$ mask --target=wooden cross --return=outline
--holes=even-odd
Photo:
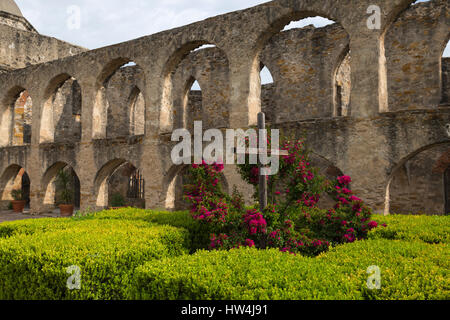
[[[265,167],[260,160],[259,155],[279,155],[286,156],[290,154],[284,150],[267,150],[267,148],[261,148],[261,145],[260,148],[250,148],[248,153],[245,153],[245,155],[258,155],[258,166],[260,174],[259,177],[259,196],[260,210],[263,211],[265,210],[268,204],[268,191],[267,180],[266,176],[263,172]],[[258,115],[258,135],[262,130],[266,130],[266,122],[265,115],[262,111]],[[259,136],[258,139],[259,142]]]

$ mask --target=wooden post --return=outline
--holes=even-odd
[[[262,172],[264,167],[260,160],[261,153],[258,156],[259,178],[259,196],[260,210],[263,211],[265,210],[268,204],[267,182],[266,175],[263,175]],[[261,130],[266,130],[265,114],[261,112],[261,113],[258,114],[258,128],[259,134],[261,134]],[[264,149],[267,150],[267,147],[259,146],[260,149]]]

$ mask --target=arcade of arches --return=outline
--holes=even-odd
[[[203,128],[244,129],[254,125],[259,111],[265,111],[270,127],[282,130],[284,135],[295,138],[304,137],[316,158],[314,162],[330,179],[344,173],[353,179],[352,189],[378,213],[412,213],[445,214],[450,210],[450,173],[448,157],[450,146],[450,63],[448,43],[450,36],[450,3],[446,0],[435,0],[413,4],[412,0],[380,0],[383,16],[381,30],[368,30],[363,18],[371,0],[349,1],[319,0],[290,1],[275,0],[251,8],[226,14],[178,28],[92,51],[38,34],[31,26],[25,30],[0,13],[0,30],[3,40],[0,44],[0,206],[7,209],[13,189],[21,189],[28,199],[31,213],[41,213],[54,209],[58,202],[57,171],[66,170],[72,178],[74,204],[82,209],[100,209],[120,204],[155,209],[183,209],[182,192],[184,169],[174,166],[170,158],[172,146],[171,133],[178,128],[192,129],[194,120],[203,120]],[[231,191],[236,184],[249,202],[254,191],[238,175],[234,166],[226,166],[222,182]],[[321,205],[328,206],[330,199],[325,198]]]

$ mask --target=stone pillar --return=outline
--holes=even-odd
[[[96,194],[94,194],[94,182],[97,172],[97,167],[94,161],[94,150],[92,142],[92,117],[96,92],[94,83],[90,81],[79,82],[82,89],[82,117],[81,121],[82,129],[82,134],[80,146],[77,156],[77,168],[75,168],[80,181],[80,210],[84,211],[89,209],[94,211],[96,208]]]
[[[261,109],[260,95],[261,91],[259,63],[259,59],[256,57],[253,61],[249,60],[239,60],[238,58],[234,58],[239,53],[235,53],[231,59],[230,57],[230,77],[231,87],[230,110],[229,128],[246,128],[257,124],[257,116]],[[245,57],[248,55],[242,55]]]
[[[352,88],[351,95],[351,116],[358,118],[368,118],[376,116],[380,112],[387,111],[387,95],[386,72],[384,49],[384,43],[378,32],[374,30],[373,32],[366,32],[366,36],[359,36],[351,39],[350,45],[351,57]]]

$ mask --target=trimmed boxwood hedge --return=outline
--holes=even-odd
[[[385,238],[383,239],[401,240],[405,240],[409,241],[413,240],[417,240],[432,244],[445,243],[450,244],[450,216],[424,216],[402,215],[393,215],[389,216],[374,216],[374,218],[381,226],[370,232],[369,238],[374,239]],[[382,224],[386,224],[388,226],[383,228]]]
[[[0,223],[0,299],[189,299],[229,299],[233,300],[294,299],[450,299],[449,235],[450,217],[424,216],[404,216],[374,217],[382,226],[370,232],[368,240],[336,247],[316,258],[296,256],[274,250],[243,249],[217,252],[200,251],[193,255],[186,255],[207,246],[209,236],[208,231],[192,219],[189,212],[160,212],[127,208],[65,219],[42,219]],[[66,286],[69,275],[65,270],[73,264],[81,268],[81,290],[68,290]],[[369,276],[365,271],[374,264],[381,269],[381,290],[369,290],[365,284]]]
[[[191,254],[200,249],[206,249],[210,242],[210,232],[207,228],[209,227],[194,220],[189,211],[174,212],[146,210],[131,208],[123,208],[123,209],[104,211],[93,214],[86,217],[76,218],[75,219],[83,220],[96,219],[104,219],[135,220],[141,220],[161,225],[168,225],[185,229],[189,231],[191,247]]]
[[[136,269],[135,278],[133,282],[132,297],[136,299],[200,299],[241,300],[239,299],[266,300],[359,299],[450,299],[449,288],[449,252],[446,244],[432,245],[421,242],[408,242],[379,239],[359,242],[338,247],[316,258],[309,258],[291,255],[274,250],[239,249],[228,252],[209,252],[203,251],[191,256],[185,256],[146,263]],[[367,267],[377,265],[381,270],[382,290],[368,290],[367,285]]]
[[[56,224],[52,221],[39,221],[11,224],[1,227],[11,230],[12,234],[0,240],[0,299],[57,299],[97,299],[101,300],[116,299],[126,299],[131,278],[136,267],[144,262],[188,253],[189,243],[188,232],[184,229],[167,226],[154,225],[144,221],[104,220],[74,221],[70,219],[62,219]],[[65,269],[73,265],[81,268],[81,290],[68,290],[67,281],[70,276]]]

